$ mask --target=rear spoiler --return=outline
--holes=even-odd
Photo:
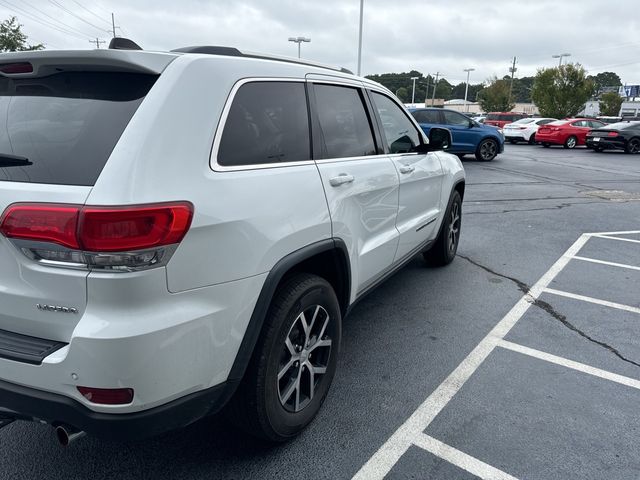
[[[15,78],[41,77],[64,71],[98,71],[160,74],[177,56],[177,54],[126,50],[97,50],[59,51],[37,51],[13,52],[0,54],[0,75]],[[25,65],[30,64],[32,68],[10,68],[16,65]]]

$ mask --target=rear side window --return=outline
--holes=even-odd
[[[310,147],[309,124],[305,88],[303,82],[251,82],[241,86],[234,97],[222,135],[217,156],[218,164],[224,166],[241,166],[311,160]]]
[[[317,105],[317,113],[324,146],[320,158],[340,158],[376,155],[376,150],[370,120],[365,109],[360,91],[356,88],[331,85],[315,84],[314,88]]]
[[[0,154],[22,157],[22,161],[12,166],[4,166],[0,156],[0,181],[76,185],[94,185],[114,147],[138,107],[157,79],[155,75],[127,73],[92,72],[64,72],[40,78],[12,78],[0,77]]]
[[[407,116],[406,111],[389,98],[379,93],[372,92],[372,98],[381,120],[384,133],[387,141],[389,152],[393,154],[398,153],[406,153],[412,151],[416,146],[420,144],[420,137],[414,125]]]
[[[543,119],[539,121],[536,123],[539,125],[546,125],[554,121],[555,120],[549,119]]]
[[[416,120],[420,123],[435,124],[440,124],[439,112],[434,110],[419,110],[412,112],[412,114]]]

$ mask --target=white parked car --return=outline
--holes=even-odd
[[[513,144],[520,142],[527,142],[530,144],[535,144],[535,135],[539,127],[557,120],[553,118],[524,118],[504,126],[503,131],[506,140]]]
[[[448,130],[433,128],[428,140],[412,117],[387,88],[341,69],[247,53],[224,47],[193,47],[167,53],[136,51],[133,42],[115,38],[109,50],[20,52],[0,55],[0,114],[0,372],[0,428],[14,420],[33,420],[55,425],[59,440],[65,445],[85,432],[110,439],[143,438],[190,424],[228,404],[239,424],[254,434],[278,442],[294,437],[313,419],[325,399],[337,365],[343,318],[357,301],[419,253],[435,266],[452,262],[458,246],[465,179],[460,159],[443,151],[452,138]]]

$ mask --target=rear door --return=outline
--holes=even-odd
[[[444,124],[444,120],[442,117],[442,112],[438,110],[430,109],[425,109],[421,110],[416,110],[411,112],[412,115],[419,124],[424,133],[428,136],[431,127],[436,126],[440,126]]]
[[[400,240],[394,261],[400,261],[420,248],[424,243],[435,236],[437,220],[442,208],[440,202],[443,173],[440,161],[434,152],[424,153],[415,153],[415,148],[422,143],[421,134],[410,119],[405,110],[388,96],[381,92],[371,91],[370,95],[380,123],[385,149],[394,163],[400,178],[399,207],[396,225],[400,235]]]
[[[136,73],[64,71],[44,76],[0,76],[0,216],[12,203],[44,203],[83,204],[122,133],[146,94],[154,83],[158,75]],[[58,260],[65,250],[48,242],[15,241],[0,234],[0,330],[65,342],[69,339],[86,306],[86,277],[89,272],[80,265],[61,265]],[[28,228],[38,230],[42,225],[32,225]]]
[[[382,273],[391,266],[397,248],[399,235],[395,225],[398,208],[399,177],[392,162],[375,141],[372,119],[366,107],[364,92],[360,84],[311,82],[309,90],[312,109],[312,123],[314,155],[324,186],[332,222],[333,237],[339,238],[345,242],[350,253],[352,280],[357,295],[377,280]]]

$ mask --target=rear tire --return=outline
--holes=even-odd
[[[578,142],[576,137],[572,135],[573,136],[569,136],[564,143],[564,148],[568,149],[572,149],[575,148]]]
[[[456,255],[460,237],[462,214],[462,200],[458,191],[454,190],[451,195],[440,230],[437,238],[431,249],[423,253],[423,257],[427,264],[431,266],[444,266],[452,262]]]
[[[640,139],[638,138],[632,138],[632,139],[628,141],[626,146],[625,147],[625,152],[628,154],[636,154],[640,153]]]
[[[498,146],[496,141],[491,139],[484,139],[478,146],[476,150],[475,155],[476,159],[480,161],[492,161],[496,156],[498,152]]]
[[[536,144],[535,133],[531,135],[528,141],[529,145],[534,145]]]
[[[341,311],[334,290],[325,279],[312,274],[299,274],[291,278],[278,288],[270,306],[261,335],[246,372],[235,394],[229,409],[233,422],[251,435],[273,442],[284,442],[296,436],[313,420],[324,402],[336,369],[341,337]]]

